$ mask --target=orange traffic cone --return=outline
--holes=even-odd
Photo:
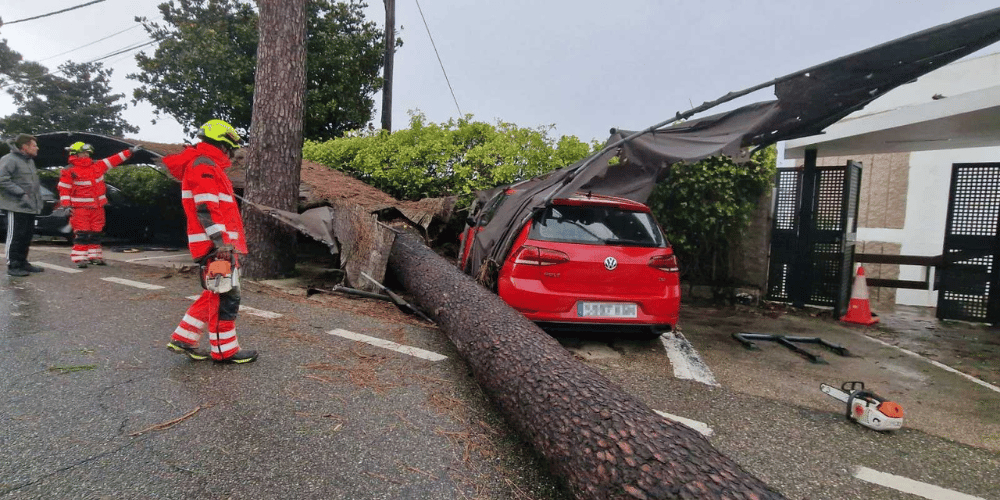
[[[853,284],[851,297],[848,309],[847,314],[840,318],[841,321],[865,325],[871,325],[879,322],[879,318],[871,312],[869,302],[869,294],[865,277],[864,268],[859,266],[857,272],[856,278]]]

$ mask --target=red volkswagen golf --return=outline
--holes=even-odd
[[[570,198],[553,200],[543,212],[522,229],[500,271],[498,279],[498,294],[510,305],[547,330],[585,330],[626,332],[654,336],[674,328],[678,319],[680,303],[679,269],[675,255],[647,206],[627,199],[605,196],[579,194]]]

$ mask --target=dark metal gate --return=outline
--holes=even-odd
[[[843,314],[849,301],[853,273],[861,167],[859,163],[851,162],[839,167],[808,167],[815,164],[815,155],[807,151],[806,168],[778,169],[776,207],[772,231],[767,300],[790,302],[799,307],[807,304],[833,307],[837,317]]]
[[[940,275],[937,314],[938,318],[990,323],[1000,323],[1000,266],[997,261],[1000,256],[1000,239],[998,231],[998,219],[1000,215],[1000,163],[981,163],[977,164],[953,164],[947,219],[943,248],[943,266],[939,269]]]

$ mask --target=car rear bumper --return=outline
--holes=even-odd
[[[667,285],[664,295],[653,297],[648,295],[636,296],[618,294],[613,296],[594,293],[569,295],[546,290],[540,282],[534,280],[512,279],[501,278],[498,284],[498,295],[509,305],[520,312],[529,319],[536,322],[557,323],[644,325],[667,329],[676,325],[678,320],[680,304],[680,285]],[[580,317],[577,306],[579,302],[636,303],[636,318]]]

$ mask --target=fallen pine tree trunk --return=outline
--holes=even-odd
[[[478,382],[513,427],[544,457],[552,473],[559,477],[578,499],[778,499],[782,496],[715,449],[703,436],[687,427],[661,417],[592,368],[577,361],[560,344],[489,291],[434,252],[413,235],[398,234],[389,256],[389,266],[421,307],[432,316],[470,366]]]

